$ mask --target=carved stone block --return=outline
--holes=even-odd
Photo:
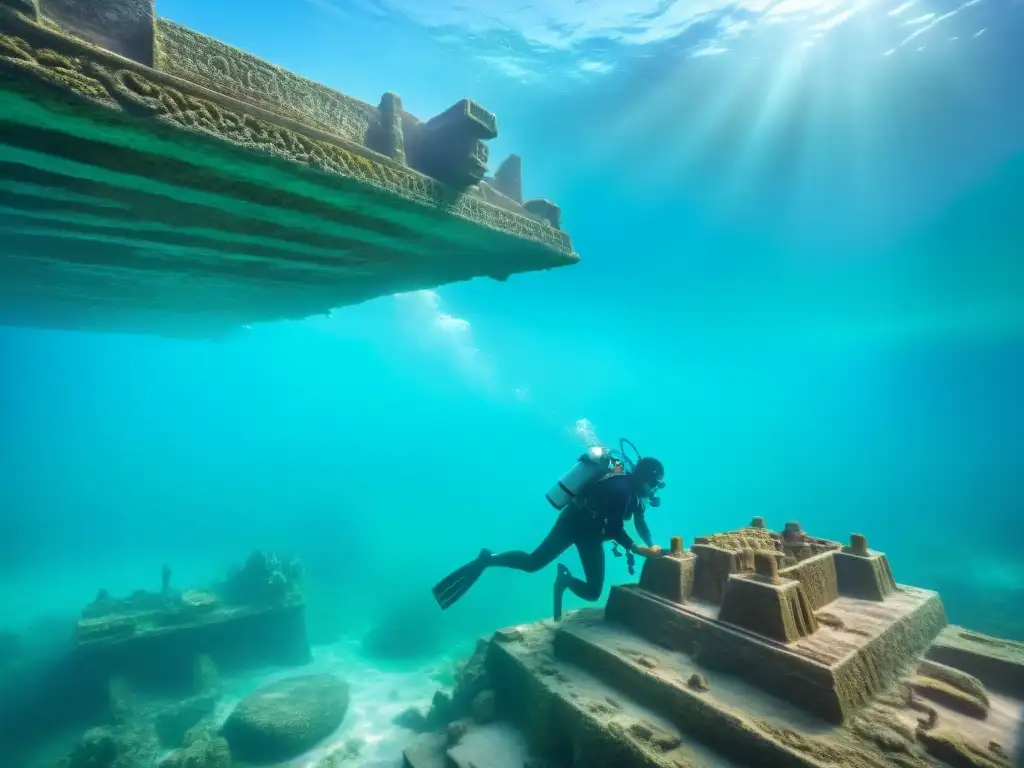
[[[548,222],[554,229],[561,229],[561,210],[559,206],[549,200],[537,198],[526,201],[523,205],[526,210],[543,220]]]
[[[40,12],[66,32],[99,47],[118,54],[151,68],[154,63],[154,39],[155,11],[154,0],[38,0]]]

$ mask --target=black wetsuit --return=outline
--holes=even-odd
[[[581,599],[596,601],[602,593],[605,573],[604,541],[614,540],[629,551],[634,542],[624,530],[624,522],[632,518],[637,531],[647,545],[651,546],[651,536],[644,517],[644,507],[633,487],[632,479],[627,474],[611,474],[596,482],[561,512],[551,531],[533,552],[513,551],[494,555],[487,565],[510,568],[531,573],[540,570],[548,565],[574,544],[578,551],[586,580],[572,578],[567,587]]]

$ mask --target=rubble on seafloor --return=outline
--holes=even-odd
[[[91,724],[58,765],[64,768],[131,768],[155,765],[168,750],[175,750],[160,764],[170,768],[216,768],[232,764],[227,740],[215,729],[211,718],[221,695],[220,672],[241,673],[260,667],[301,665],[312,659],[305,629],[305,603],[301,588],[302,568],[298,561],[255,551],[241,567],[233,569],[221,583],[202,588],[175,589],[170,566],[162,567],[160,592],[140,590],[120,599],[103,590],[83,611],[65,650],[40,667],[24,671],[0,702],[4,731],[0,743],[4,766],[19,764],[17,755],[77,723]],[[338,726],[347,706],[346,702],[335,707]],[[7,656],[14,656],[18,645],[10,639]]]
[[[460,666],[453,689],[438,691],[428,712],[404,712],[400,722],[421,733],[405,752],[405,768],[713,768],[729,766],[883,768],[1010,768],[1020,759],[1024,705],[1024,645],[949,625],[938,593],[896,583],[885,554],[868,548],[865,537],[854,534],[848,546],[807,536],[796,522],[775,534],[757,517],[748,528],[698,539],[688,551],[677,537],[667,557],[647,560],[638,584],[614,587],[603,610],[589,609],[567,614],[559,624],[548,621],[504,629],[479,642],[471,659]]]
[[[240,568],[233,569],[221,583],[204,589],[186,589],[179,592],[172,587],[170,568],[163,567],[161,592],[136,591],[126,598],[114,598],[102,589],[94,601],[84,609],[73,636],[78,651],[91,654],[103,666],[125,667],[137,656],[141,667],[158,654],[165,670],[170,662],[191,663],[198,646],[219,664],[274,663],[300,663],[310,658],[305,629],[304,600],[300,586],[302,570],[300,562],[263,552],[254,552]]]

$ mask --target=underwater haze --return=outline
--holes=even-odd
[[[568,0],[258,0],[248,3],[157,0],[161,15],[370,103],[395,90],[410,113],[429,117],[467,96],[499,116],[490,156],[522,155],[525,195],[556,200],[581,261],[570,267],[383,298],[299,322],[259,325],[222,340],[197,340],[0,328],[0,629],[41,638],[66,627],[102,588],[115,595],[159,587],[163,563],[181,586],[216,580],[256,549],[302,560],[310,641],[316,646],[351,643],[351,662],[391,671],[447,663],[495,628],[550,617],[554,564],[537,575],[493,569],[450,611],[438,611],[429,587],[480,550],[533,549],[556,518],[544,495],[590,441],[628,439],[666,465],[663,504],[646,515],[657,544],[737,528],[760,514],[774,530],[795,519],[812,535],[844,541],[856,530],[889,556],[897,582],[940,590],[951,621],[985,633],[1024,640],[1024,399],[1024,4],[1018,0],[697,0],[581,3]],[[633,581],[622,559],[608,557],[608,585]],[[389,636],[377,655],[362,639],[383,627]],[[560,560],[579,573],[572,550]]]

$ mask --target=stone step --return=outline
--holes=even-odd
[[[556,629],[550,622],[498,632],[488,651],[487,669],[498,696],[496,703],[500,714],[514,721],[532,749],[554,766],[592,766],[604,768],[737,768],[750,764],[732,761],[697,741],[684,738],[668,717],[659,714],[579,666],[555,659],[553,643]]]
[[[470,725],[454,745],[450,745],[447,734],[428,733],[420,735],[403,753],[405,768],[524,768],[531,765],[534,758],[523,733],[508,722],[496,722],[483,725]]]
[[[731,673],[703,667],[688,654],[666,649],[634,634],[620,625],[605,620],[601,611],[587,611],[565,617],[552,643],[559,670],[581,667],[618,692],[659,713],[685,740],[702,744],[741,765],[810,768],[840,765],[861,768],[882,768],[886,766],[929,766],[947,763],[992,768],[1011,765],[1006,759],[1019,737],[1014,730],[1024,717],[1024,704],[1019,700],[992,693],[989,713],[982,719],[964,713],[952,702],[907,693],[904,678],[873,699],[843,725],[820,719]]]
[[[821,768],[829,764],[815,755],[813,747],[807,752],[788,745],[779,736],[794,726],[821,739],[838,738],[841,728],[821,721],[737,678],[702,668],[687,655],[666,650],[631,633],[623,627],[603,620],[601,612],[581,612],[565,619],[555,636],[554,647],[558,659],[581,667],[617,691],[658,712],[689,741],[697,741],[743,765],[792,766],[796,768]]]
[[[976,677],[988,687],[1019,699],[1024,699],[1024,644],[980,634],[955,625],[950,625],[943,630],[927,652],[928,658],[962,670]]]
[[[473,727],[465,733],[456,745],[447,750],[447,757],[450,768],[523,768],[531,763],[532,756],[524,735],[509,723],[499,722]]]

